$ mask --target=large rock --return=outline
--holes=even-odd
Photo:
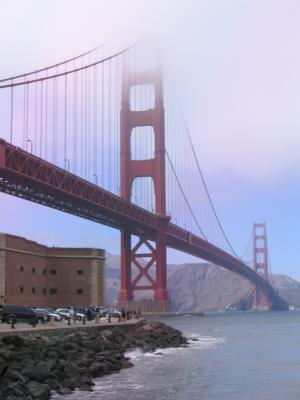
[[[132,326],[126,332],[119,328],[108,329],[98,333],[72,334],[65,336],[44,337],[40,335],[27,337],[24,343],[15,335],[3,341],[0,350],[0,399],[49,400],[52,390],[56,390],[58,393],[67,394],[78,388],[85,391],[91,391],[93,384],[92,378],[99,377],[106,374],[118,372],[122,368],[128,368],[134,365],[123,355],[127,349],[139,347],[145,351],[152,351],[159,347],[180,346],[186,343],[186,339],[176,330],[161,323],[155,322],[147,323],[142,321]]]
[[[27,385],[29,393],[33,398],[33,399],[42,400],[46,400],[50,399],[50,395],[51,393],[50,388],[47,384],[43,384],[36,382],[31,382]]]
[[[46,361],[39,361],[33,368],[27,369],[24,373],[27,377],[35,381],[39,382],[43,382],[50,377],[51,368],[50,364]]]
[[[26,342],[25,343],[25,339],[18,335],[8,335],[10,336],[5,336],[1,339],[4,344],[8,345],[12,345],[16,347],[20,347],[24,346]]]

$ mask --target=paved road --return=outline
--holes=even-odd
[[[0,323],[0,335],[8,333],[15,333],[15,334],[24,332],[29,333],[30,331],[35,332],[40,331],[41,333],[44,331],[66,329],[70,329],[70,330],[78,328],[86,328],[98,326],[98,327],[105,326],[110,327],[119,326],[136,323],[139,320],[134,319],[120,323],[117,318],[111,318],[111,323],[108,323],[107,318],[101,318],[98,325],[93,321],[87,321],[85,325],[81,322],[77,321],[75,324],[71,323],[70,327],[66,321],[55,322],[55,326],[51,326],[50,323],[39,324],[33,328],[30,324],[26,323],[17,323],[13,330],[10,325],[6,323]]]

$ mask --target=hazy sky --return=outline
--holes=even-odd
[[[267,221],[269,243],[273,272],[289,274],[300,280],[300,257],[298,253],[300,234],[299,220],[300,134],[300,2],[296,0],[267,0],[147,1],[92,1],[44,0],[8,1],[0,0],[1,21],[0,28],[0,76],[30,70],[62,60],[111,40],[136,40],[150,36],[159,41],[182,104],[211,193],[224,226],[237,250],[241,253],[246,245],[253,221]],[[119,252],[118,232],[75,217],[0,194],[1,231],[22,235],[46,244],[103,247],[114,254]],[[172,254],[168,261],[190,261],[189,256]]]

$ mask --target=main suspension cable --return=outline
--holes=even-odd
[[[185,201],[194,220],[196,224],[204,239],[207,240],[206,236],[203,231],[196,217],[188,200],[185,194],[182,186],[179,180],[178,176],[176,172],[173,164],[168,152],[166,148],[165,151],[168,160],[170,164],[172,170],[174,174],[175,178],[183,196]]]
[[[229,247],[234,255],[239,259],[241,259],[240,258],[235,251],[228,238],[224,230],[220,220],[217,213],[211,197],[201,168],[199,162],[191,137],[187,124],[182,111],[181,112],[182,116],[186,134],[188,138],[196,163],[197,167],[199,173],[208,199],[215,217],[219,227]]]
[[[10,88],[18,86],[27,85],[34,83],[56,78],[64,76],[93,67],[99,64],[103,63],[121,55],[125,53],[135,47],[135,45],[132,45],[120,51],[102,59],[92,63],[67,71],[47,76],[29,80],[2,85],[0,85],[0,89]],[[13,79],[15,78],[10,78]]]
[[[60,66],[76,60],[92,53],[106,46],[109,43],[104,43],[86,52],[74,57],[64,61],[45,67],[29,72],[17,75],[12,77],[0,79],[0,83],[15,79],[24,78],[31,75],[40,73]]]

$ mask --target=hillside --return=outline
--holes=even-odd
[[[168,265],[168,289],[174,310],[184,311],[221,310],[232,309],[248,309],[251,303],[252,297],[252,285],[245,279],[222,268],[206,263],[194,263],[196,264]],[[287,302],[297,308],[300,308],[300,283],[287,276],[281,275],[272,275],[270,280],[274,287]],[[106,262],[106,299],[107,303],[112,303],[113,299],[117,299],[120,283],[120,279],[119,256],[112,256],[108,254]]]

